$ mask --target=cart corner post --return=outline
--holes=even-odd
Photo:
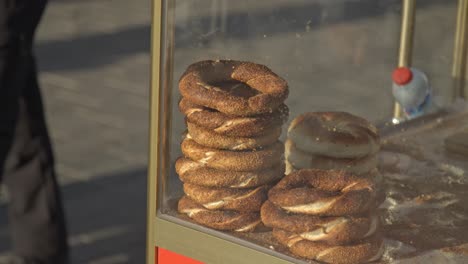
[[[452,73],[452,77],[454,82],[452,95],[452,99],[455,100],[460,97],[464,98],[468,98],[468,90],[465,85],[466,67],[467,45],[468,31],[467,33],[468,25],[468,0],[458,0],[457,16],[456,23],[456,27],[454,41],[453,60]]]
[[[151,52],[150,107],[150,115],[149,148],[148,170],[147,193],[147,226],[146,257],[146,264],[152,264],[157,263],[157,259],[154,240],[156,211],[157,209],[157,179],[159,158],[158,155],[158,144],[160,104],[160,82],[161,78],[160,69],[161,45],[162,13],[162,0],[152,0],[151,44]]]
[[[412,52],[413,47],[414,31],[415,26],[416,4],[416,0],[402,0],[402,15],[401,22],[400,39],[400,43],[398,61],[398,67],[407,67],[411,66]],[[396,101],[394,107],[394,112],[393,117],[397,119],[401,117],[402,112],[401,107]]]

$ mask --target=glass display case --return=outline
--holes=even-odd
[[[366,262],[389,263],[468,263],[468,119],[467,89],[465,85],[466,63],[468,0],[308,0],[230,1],[226,0],[153,0],[150,150],[148,181],[148,214],[147,263],[351,263]]]

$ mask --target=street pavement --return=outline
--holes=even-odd
[[[111,264],[118,263],[143,263],[145,247],[146,176],[148,141],[150,19],[150,0],[55,0],[50,3],[38,32],[36,49],[41,71],[40,79],[45,99],[50,128],[57,158],[57,169],[64,193],[67,216],[69,223],[73,263]],[[267,65],[287,80],[290,86],[290,96],[287,103],[291,111],[291,118],[302,112],[332,110],[350,111],[376,122],[388,121],[391,114],[390,74],[397,61],[400,5],[400,1],[388,0],[336,1],[318,0],[314,1],[284,0],[255,1],[199,0],[178,0],[175,22],[174,78],[169,83],[175,87],[178,77],[189,64],[198,60],[226,58],[254,61]],[[443,103],[450,97],[449,90],[456,0],[427,0],[419,2],[416,27],[414,65],[427,72],[437,95]],[[179,139],[185,128],[175,106],[178,96],[175,91],[173,111],[175,115],[172,128],[171,161],[180,156]],[[0,205],[0,254],[8,252],[9,247],[4,205]],[[172,187],[177,188],[181,184],[174,180]]]
[[[146,184],[149,76],[150,1],[109,1],[105,0],[91,1],[50,1],[38,33],[36,49],[41,71],[40,80],[46,105],[48,121],[55,149],[59,179],[62,184],[70,233],[69,239],[73,263],[107,264],[128,263],[143,263],[145,255],[146,203]],[[0,253],[7,254],[9,247],[5,207],[0,205]]]

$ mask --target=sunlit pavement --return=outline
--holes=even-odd
[[[70,232],[69,242],[71,249],[73,263],[108,264],[127,263],[143,263],[145,250],[147,137],[149,61],[149,37],[150,1],[122,1],[79,1],[67,0],[50,2],[37,36],[37,51],[41,72],[40,79],[46,103],[49,124],[55,146],[57,169],[63,189],[67,216]],[[4,204],[0,208],[0,254],[6,254],[9,249],[6,214]]]

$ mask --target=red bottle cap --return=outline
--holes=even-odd
[[[412,79],[413,75],[410,69],[406,67],[399,67],[393,71],[392,78],[395,83],[399,85],[404,85],[409,83]]]

